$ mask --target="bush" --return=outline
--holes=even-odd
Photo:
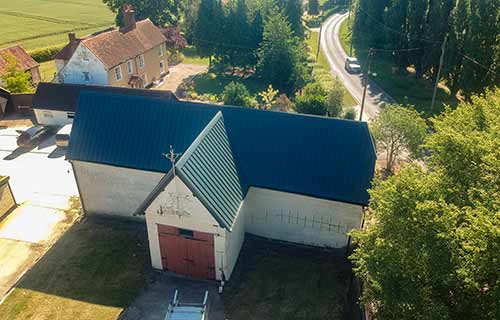
[[[339,117],[342,112],[343,101],[344,97],[344,90],[341,83],[335,79],[328,95],[326,102],[326,107],[328,116],[333,117]]]
[[[327,110],[326,111],[326,106],[327,92],[320,83],[315,82],[310,84],[306,85],[302,94],[297,96],[295,102],[295,108],[297,112],[306,114],[321,115],[325,115]]]
[[[57,45],[36,49],[28,52],[34,60],[40,63],[48,61],[53,60],[55,55],[67,44],[60,44],[62,45]]]
[[[344,113],[343,118],[346,119],[351,120],[355,120],[357,116],[357,113],[355,109],[351,107],[352,108],[347,109]]]
[[[241,106],[248,107],[254,107],[257,103],[255,99],[250,94],[246,87],[242,83],[238,83],[234,81],[226,85],[222,94],[222,99],[225,105]]]
[[[169,65],[176,65],[180,63],[184,60],[184,56],[181,52],[175,51],[177,52],[173,52],[168,55],[168,61]]]

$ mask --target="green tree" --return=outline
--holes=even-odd
[[[254,52],[253,47],[252,31],[248,19],[248,9],[244,0],[237,0],[235,3],[231,2],[229,3],[228,12],[224,22],[224,41],[219,48],[222,52],[223,63],[228,65],[246,67],[252,64]]]
[[[298,88],[303,87],[309,79],[310,73],[306,64],[306,50],[303,43],[295,36],[294,38],[290,25],[282,12],[277,10],[273,10],[266,19],[264,26],[263,39],[260,47],[258,51],[258,61],[257,70],[259,75],[279,90],[289,93],[293,92]]]
[[[388,105],[383,109],[371,123],[372,133],[378,148],[381,151],[386,155],[386,166],[385,170],[387,175],[391,173],[396,162],[404,152],[408,152],[411,157],[418,157],[421,153],[421,145],[423,144],[427,127],[425,122],[413,108],[395,105]]]
[[[210,67],[212,64],[212,58],[219,48],[222,43],[224,15],[220,1],[216,0],[201,0],[198,11],[198,15],[195,23],[193,35],[193,41],[198,53],[202,57],[208,57]]]
[[[274,105],[279,92],[278,90],[273,89],[272,85],[269,85],[267,90],[261,91],[258,95],[262,101],[261,108],[266,110],[270,110]]]
[[[169,0],[143,1],[141,0],[103,0],[103,3],[107,5],[110,10],[116,14],[116,24],[123,27],[123,6],[130,3],[134,8],[137,20],[140,20],[148,18],[154,23],[159,26],[172,25],[177,25],[182,11],[183,1]]]
[[[7,54],[2,57],[7,61],[7,66],[5,71],[1,78],[4,83],[3,87],[8,90],[12,93],[20,93],[31,92],[33,91],[33,87],[31,83],[31,79],[30,74],[21,70],[18,66],[17,60],[12,54]]]
[[[311,15],[318,15],[319,13],[319,0],[309,0],[308,5],[308,13]]]
[[[250,27],[251,35],[250,45],[253,49],[250,64],[252,66],[256,66],[258,62],[258,50],[257,50],[260,46],[263,39],[264,26],[264,22],[262,17],[261,10],[257,10],[255,13]]]
[[[305,114],[320,115],[325,115],[327,111],[326,106],[327,97],[328,93],[320,83],[314,82],[306,85],[302,93],[296,97],[295,104],[295,108],[297,112]]]
[[[345,112],[343,114],[343,118],[349,120],[355,120],[357,116],[357,114],[356,110],[352,107],[345,110]]]
[[[344,93],[344,89],[341,83],[336,79],[335,79],[331,88],[328,94],[325,105],[327,112],[328,116],[333,117],[339,117],[342,113],[343,107]]]
[[[304,37],[304,28],[302,22],[302,17],[304,13],[302,0],[286,0],[284,7],[285,13],[289,22],[294,35],[300,38]]]
[[[435,132],[427,139],[426,147],[431,152],[426,171],[419,166],[411,166],[384,181],[376,181],[371,192],[370,213],[365,230],[354,232],[357,248],[351,258],[355,265],[355,271],[364,283],[363,301],[372,305],[378,319],[498,319],[500,315],[500,272],[498,266],[500,259],[500,136],[500,89],[483,97],[473,97],[472,102],[459,105],[455,111],[449,109],[442,115],[433,120]]]
[[[234,81],[226,85],[222,94],[224,104],[227,105],[239,106],[248,107],[252,107],[250,108],[256,107],[256,102],[254,98],[250,94],[246,87],[242,83],[234,82]]]

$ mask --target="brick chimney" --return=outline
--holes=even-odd
[[[123,7],[123,26],[121,29],[122,32],[127,32],[132,30],[136,28],[135,11],[132,5],[126,3]]]
[[[69,34],[68,32],[68,38],[70,43],[72,43],[76,41],[76,34],[74,32],[70,32]]]

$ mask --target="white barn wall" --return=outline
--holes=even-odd
[[[155,269],[162,269],[161,253],[159,245],[158,224],[202,232],[214,234],[214,240],[216,279],[222,280],[222,270],[227,278],[230,273],[226,262],[227,260],[226,243],[228,239],[224,230],[205,207],[193,194],[187,186],[177,177],[171,181],[146,210],[146,218],[152,265]],[[158,212],[160,205],[164,208],[173,204],[175,200],[173,196],[177,194],[182,196],[180,203],[180,208],[190,214],[180,216],[174,213],[165,213],[159,216]],[[237,256],[229,258],[231,261],[237,259]]]
[[[38,124],[42,125],[46,125],[63,126],[67,124],[71,124],[73,121],[73,119],[68,117],[68,112],[64,111],[47,110],[39,109],[34,109],[35,116]]]
[[[239,256],[239,254],[243,244],[245,236],[245,218],[244,213],[240,208],[231,232],[226,230],[225,229],[226,237],[226,245],[225,252],[226,250],[225,275],[227,281],[230,277],[233,271]]]
[[[107,71],[104,65],[87,47],[80,43],[72,56],[64,67],[60,71],[56,79],[61,83],[84,84],[105,85],[109,84]],[[89,81],[85,81],[83,72],[89,72]],[[89,58],[86,60],[82,59],[85,54]]]
[[[353,229],[360,227],[363,213],[361,206],[348,204],[277,191],[251,187],[246,196],[242,210],[246,217],[246,232],[259,236],[279,240],[302,244],[334,248],[340,248],[347,245],[348,239],[347,233]]]
[[[75,177],[77,181],[81,199],[87,214],[101,214],[126,217],[144,220],[143,216],[134,217],[133,214],[157,185],[164,174],[139,170],[123,168],[100,164],[78,161],[72,161]]]

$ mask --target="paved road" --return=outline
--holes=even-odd
[[[361,104],[363,92],[363,86],[362,75],[356,75],[350,74],[344,69],[344,65],[347,54],[342,47],[339,38],[339,34],[341,23],[349,16],[346,14],[335,14],[324,23],[321,41],[322,49],[328,60],[332,71],[344,84],[344,85],[354,98]],[[367,121],[378,113],[382,104],[391,102],[394,100],[381,90],[381,88],[371,80],[368,85],[364,112],[363,113],[363,120]],[[357,109],[359,115],[359,105]]]

